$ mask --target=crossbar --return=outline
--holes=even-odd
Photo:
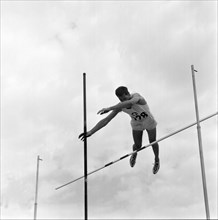
[[[170,137],[187,129],[197,124],[197,122],[195,122],[191,124],[180,129],[165,136],[151,143],[144,146],[139,149],[132,152],[123,156],[118,159],[107,164],[95,170],[88,173],[87,176],[88,176],[101,170],[111,165],[128,157],[135,153],[136,153],[147,148],[152,145]],[[54,189],[56,189],[57,190],[75,182],[79,180],[84,178],[84,176],[81,176],[76,179],[69,182]],[[218,112],[215,113],[210,115],[198,121],[201,122],[207,120],[212,117],[213,117],[218,114]]]

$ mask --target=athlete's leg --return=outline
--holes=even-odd
[[[156,143],[152,145],[152,147],[155,157],[155,161],[153,169],[153,173],[156,174],[158,171],[160,166],[159,159],[159,147],[158,143]],[[156,128],[155,128],[151,130],[147,130],[148,135],[149,139],[150,144],[151,143],[156,141]]]
[[[134,143],[133,147],[136,148],[134,150],[140,149],[142,145],[142,141],[143,131],[137,130],[132,130],[133,137]]]
[[[133,130],[132,132],[134,141],[133,148],[134,151],[140,149],[142,145],[142,141],[143,131]],[[132,167],[134,166],[136,161],[137,153],[134,153],[130,158],[130,166]]]
[[[155,141],[156,141],[156,128],[155,128],[151,130],[147,130],[149,141],[151,143]],[[156,143],[152,145],[152,147],[155,157],[155,161],[159,161],[159,147],[158,143]]]

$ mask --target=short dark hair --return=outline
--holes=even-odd
[[[128,89],[126,88],[128,87],[123,86],[119,86],[121,87],[118,87],[115,91],[116,96],[122,96],[123,94],[128,95],[129,93]]]

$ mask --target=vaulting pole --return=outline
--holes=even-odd
[[[203,186],[204,198],[206,214],[206,218],[209,219],[210,219],[209,207],[208,198],[207,190],[206,179],[205,169],[204,162],[203,149],[202,144],[201,129],[199,117],[198,104],[197,97],[197,93],[195,81],[195,72],[198,72],[194,69],[194,65],[191,65],[192,76],[193,84],[194,97],[195,105],[196,116],[197,124],[197,131],[198,135],[199,151],[201,167],[202,179]]]
[[[105,165],[95,170],[88,173],[87,175],[90,175],[99,171],[109,166],[126,158],[135,153],[145,149],[154,144],[164,140],[170,137],[187,129],[197,124],[197,122],[195,122],[191,124],[184,127],[169,134],[151,143],[147,144],[147,145],[142,147],[138,150],[136,150],[130,153],[123,156],[118,159],[108,163]],[[57,190],[75,182],[79,180],[84,178],[86,176],[82,176],[67,183],[56,188],[55,189]],[[210,115],[200,120],[200,122],[210,119],[212,117],[216,116],[218,113],[218,112],[215,113]]]
[[[86,108],[86,73],[83,73],[83,96],[84,114],[84,178],[85,176],[84,181],[84,216],[85,220],[89,219],[88,218],[88,185],[87,180],[88,182],[87,175],[87,139],[86,135],[87,131],[87,125]]]
[[[38,184],[39,170],[39,161],[41,160],[42,162],[42,159],[40,159],[40,156],[37,156],[37,164],[36,179],[36,183],[35,196],[34,211],[34,220],[38,219],[37,218],[37,207],[38,203],[37,205],[38,195]]]

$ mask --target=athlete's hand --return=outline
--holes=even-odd
[[[101,115],[109,112],[110,110],[110,108],[104,108],[100,110],[99,110],[97,114],[100,114]]]
[[[85,138],[86,137],[86,138],[91,136],[91,133],[90,132],[86,132],[86,135],[85,134],[85,133],[81,133],[78,138],[82,140],[83,142]]]

